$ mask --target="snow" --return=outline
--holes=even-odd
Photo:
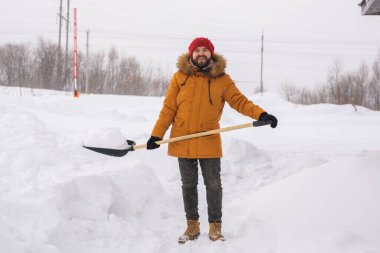
[[[204,185],[200,175],[199,188],[199,204],[201,235],[197,241],[179,245],[176,238],[186,229],[177,159],[166,156],[167,144],[154,151],[141,150],[130,152],[124,157],[109,157],[82,148],[83,143],[113,147],[122,145],[127,138],[140,144],[145,143],[158,116],[164,98],[102,95],[83,95],[77,100],[68,93],[38,90],[23,91],[21,98],[19,89],[0,87],[0,252],[33,253],[64,253],[175,252],[237,252],[380,253],[380,247],[380,113],[350,105],[339,106],[326,104],[307,106],[295,105],[285,101],[273,92],[262,95],[245,94],[252,100],[279,118],[279,126],[274,130],[267,126],[223,133],[222,183],[223,187],[223,231],[227,241],[213,243],[208,240],[207,210]],[[237,113],[226,105],[221,127],[246,123],[252,120]]]
[[[110,127],[108,128],[103,128],[90,131],[84,138],[84,145],[90,147],[98,147],[116,149],[123,147],[124,144],[127,148],[129,146],[125,141],[126,139],[122,132],[119,129]]]

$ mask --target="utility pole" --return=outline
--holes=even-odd
[[[60,8],[58,16],[59,16],[59,33],[58,46],[58,50],[57,55],[58,53],[57,60],[58,58],[57,71],[57,84],[58,86],[62,79],[61,77],[62,75],[62,59],[61,42],[62,18],[62,0],[60,0]]]
[[[66,47],[65,64],[65,76],[64,81],[65,85],[67,85],[68,77],[68,58],[69,58],[68,54],[68,50],[69,32],[69,23],[70,17],[69,19],[70,7],[70,0],[67,0],[67,8],[66,25]]]
[[[89,62],[89,35],[90,31],[88,28],[87,32],[86,49],[86,61],[85,78],[85,93],[88,94],[88,78]]]
[[[261,96],[263,96],[263,56],[264,48],[263,44],[264,40],[263,30],[262,29],[262,33],[261,42],[262,42],[261,47],[261,71],[260,82],[261,88],[260,86]]]

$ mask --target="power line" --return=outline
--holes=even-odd
[[[344,40],[340,41],[334,40],[320,40],[316,39],[308,40],[275,40],[271,39],[267,41],[268,43],[279,44],[301,44],[305,45],[306,44],[310,45],[315,44],[323,44],[334,45],[332,44],[339,45],[359,45],[357,44],[366,45],[379,45],[379,42],[359,41],[350,41]]]
[[[179,20],[187,19],[194,20],[194,16],[182,15],[176,15],[171,12],[160,12],[156,10],[138,9],[127,7],[119,7],[121,5],[113,6],[108,2],[107,5],[97,4],[90,2],[87,3],[82,1],[81,4],[93,7],[94,6],[101,7],[103,11],[105,8],[124,12],[139,13],[146,13],[151,17],[152,15],[156,16],[171,17],[175,18]],[[281,8],[281,11],[273,11],[273,6],[269,5],[268,9],[262,8],[257,8],[257,12],[261,13],[265,13],[276,14],[276,16],[283,15],[287,16],[290,14],[294,14],[294,11],[285,10],[284,8]],[[241,24],[246,26],[248,24],[242,21],[240,22],[235,19],[228,20],[224,19],[217,19],[203,16],[199,17],[197,15],[196,19],[201,20],[217,22],[226,22],[234,24]],[[314,16],[320,18],[320,15],[313,12],[309,11],[310,9],[303,8],[302,12],[299,13],[302,15],[306,15],[307,17]],[[351,19],[351,17],[339,17],[343,20]],[[283,5],[290,5],[288,4],[280,3],[276,3],[277,6],[282,4]],[[104,16],[105,12],[102,12],[101,15]],[[114,10],[111,15],[114,17]],[[95,13],[92,10],[91,13]],[[257,4],[254,5],[257,7]],[[259,28],[258,31],[259,33]]]
[[[266,36],[270,38],[266,40],[267,43],[272,44],[293,44],[297,45],[301,44],[306,46],[307,45],[319,44],[336,45],[379,45],[379,41],[359,40],[347,40],[325,39],[314,38],[306,39],[302,38],[282,39],[276,39],[276,37]],[[177,40],[190,40],[194,38],[184,35],[175,35],[160,33],[133,32],[127,31],[121,31],[106,29],[93,29],[93,33],[98,35],[105,36],[115,36],[133,38],[133,37],[142,38],[158,39]],[[228,42],[235,43],[245,43],[245,42],[250,44],[254,42],[261,43],[261,39],[257,38],[238,37],[230,35],[230,36],[219,37],[215,37],[214,40],[216,40],[220,43]],[[28,30],[16,31],[0,31],[0,34],[9,34],[14,35],[19,34],[23,35],[26,33],[56,33],[55,31],[45,30],[38,30],[32,31],[34,30],[26,29]],[[79,30],[78,32],[85,33],[85,30]],[[65,18],[63,18],[67,22]]]

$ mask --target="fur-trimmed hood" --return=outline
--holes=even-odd
[[[210,71],[209,72],[209,76],[214,78],[217,77],[224,75],[226,66],[226,60],[222,55],[215,53],[212,58],[213,59],[213,63]],[[177,66],[177,68],[181,71],[183,71],[186,75],[190,75],[194,73],[194,70],[192,65],[190,64],[189,59],[189,53],[184,53],[178,57]]]

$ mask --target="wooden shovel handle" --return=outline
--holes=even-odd
[[[182,136],[166,139],[159,141],[154,142],[159,145],[163,144],[185,140],[199,137],[211,135],[229,131],[240,129],[244,128],[261,126],[271,124],[271,122],[255,121],[253,123],[249,123],[238,125],[227,127],[222,128],[198,133]],[[139,144],[141,145],[136,145],[132,148],[135,150],[145,148],[147,147],[147,144]]]

